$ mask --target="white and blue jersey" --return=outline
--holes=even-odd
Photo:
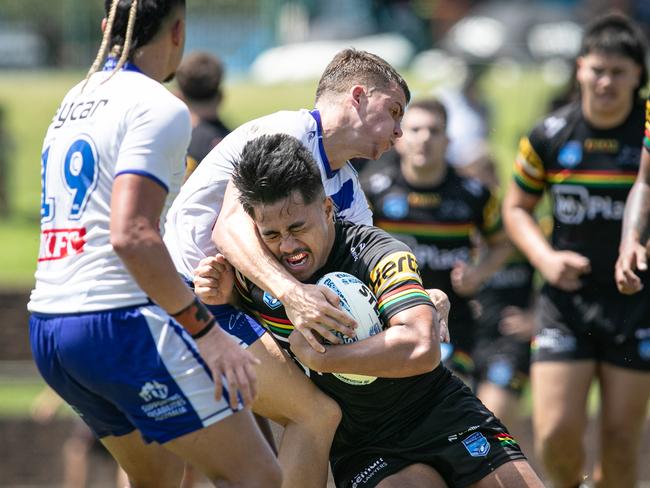
[[[182,188],[168,213],[165,228],[165,241],[177,269],[184,277],[190,280],[200,260],[219,252],[211,239],[212,230],[222,206],[224,193],[234,167],[237,162],[246,143],[259,136],[280,133],[288,134],[300,140],[313,155],[319,167],[326,194],[332,198],[338,218],[359,224],[372,225],[372,214],[360,185],[356,171],[349,162],[336,171],[332,169],[323,147],[320,115],[317,110],[309,111],[304,109],[297,111],[281,111],[249,122],[241,126],[228,135],[208,154]]]
[[[183,176],[185,157],[190,137],[191,125],[187,107],[162,85],[143,74],[134,65],[129,65],[106,82],[110,70],[94,73],[85,87],[83,81],[70,90],[63,100],[47,131],[42,150],[41,240],[35,286],[28,305],[30,311],[46,313],[74,313],[96,311],[146,303],[148,299],[132,278],[110,244],[110,210],[113,181],[116,176],[125,173],[139,174],[152,179],[168,191],[168,203],[177,193]]]
[[[110,241],[111,196],[114,179],[124,173],[141,175],[159,184],[168,194],[166,207],[178,190],[184,171],[184,161],[190,137],[190,119],[187,107],[164,87],[129,64],[107,80],[115,60],[109,60],[106,71],[93,74],[84,88],[81,82],[66,95],[48,129],[42,152],[41,242],[35,286],[28,307],[30,311],[30,338],[34,359],[44,379],[84,420],[98,437],[124,435],[138,428],[146,441],[164,442],[205,427],[233,413],[224,387],[221,401],[215,401],[212,377],[190,335],[163,310],[151,302],[114,251]],[[232,327],[245,322],[242,316]]]

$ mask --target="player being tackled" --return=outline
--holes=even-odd
[[[298,140],[287,134],[257,137],[246,145],[233,175],[233,181],[244,209],[252,218],[263,243],[292,276],[303,282],[314,283],[329,272],[342,271],[352,274],[365,283],[377,298],[377,309],[386,329],[366,339],[343,345],[324,345],[325,352],[315,351],[300,332],[294,332],[282,304],[242,275],[238,275],[235,283],[241,304],[256,315],[275,337],[307,370],[313,382],[341,405],[343,418],[334,438],[330,455],[332,469],[337,487],[365,486],[476,487],[543,487],[541,482],[528,463],[520,448],[504,427],[480,402],[462,382],[441,365],[437,313],[421,283],[415,258],[407,246],[380,229],[334,219],[334,205],[324,192],[319,171],[311,155]],[[362,385],[344,382],[334,375],[351,373],[377,377],[375,381]],[[219,275],[204,276],[219,282]],[[415,267],[397,265],[408,261]],[[377,269],[390,270],[377,276]]]

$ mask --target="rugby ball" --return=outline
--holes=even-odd
[[[369,288],[358,278],[348,273],[342,272],[332,272],[325,275],[318,280],[317,284],[326,286],[339,296],[339,307],[353,317],[358,325],[355,336],[351,338],[337,331],[332,332],[342,340],[343,345],[353,343],[367,338],[381,332],[383,328],[377,309],[377,299]],[[375,381],[377,377],[356,374],[338,373],[331,373],[337,378],[346,383],[354,385],[366,385]]]

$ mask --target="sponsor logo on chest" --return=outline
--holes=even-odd
[[[85,237],[86,233],[86,229],[82,227],[80,228],[50,229],[42,231],[41,238],[40,254],[38,260],[39,262],[44,261],[56,260],[82,253],[86,242]]]

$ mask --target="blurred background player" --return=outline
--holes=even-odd
[[[360,177],[374,214],[374,224],[392,234],[409,245],[417,257],[424,285],[441,289],[448,294],[451,305],[449,325],[453,354],[446,364],[468,381],[473,372],[471,353],[474,346],[475,324],[468,301],[484,282],[503,265],[512,250],[501,227],[498,202],[489,189],[477,180],[459,176],[446,160],[447,143],[445,107],[437,99],[423,99],[411,102],[402,122],[403,137],[396,141],[395,148],[399,161],[394,165],[386,165],[376,172],[368,165]],[[475,248],[473,236],[476,231],[482,234],[487,246],[479,261],[473,260]]]
[[[63,466],[63,488],[85,488],[89,486],[88,481],[91,465],[92,451],[97,448],[107,455],[106,451],[88,427],[79,417],[75,415],[71,431],[61,447]],[[64,403],[63,399],[47,385],[34,400],[31,406],[31,413],[32,419],[41,424],[49,423],[53,420],[58,411]],[[117,464],[115,478],[115,487],[124,488],[129,486],[128,476]]]
[[[585,451],[583,441],[588,418],[587,395],[595,378],[600,386],[600,461],[594,475],[598,486],[624,488],[635,486],[640,434],[645,421],[650,390],[650,355],[639,331],[647,331],[650,324],[650,288],[631,296],[619,295],[614,278],[624,204],[638,169],[644,117],[643,103],[638,94],[648,81],[645,41],[638,28],[625,16],[609,14],[595,20],[586,28],[576,63],[580,99],[550,114],[521,140],[512,182],[505,198],[504,219],[509,236],[546,280],[537,307],[538,332],[533,340],[531,373],[535,443],[550,482],[557,487],[577,486],[583,478]],[[546,189],[550,193],[554,223],[551,243],[547,241],[533,214]]]
[[[73,407],[127,473],[134,486],[177,486],[182,476],[182,459],[192,464],[215,484],[220,480],[251,486],[280,486],[281,470],[248,409],[255,396],[255,359],[229,338],[179,277],[162,240],[159,225],[162,212],[180,185],[191,130],[188,109],[161,84],[172,78],[183,54],[185,39],[185,0],[107,0],[101,47],[87,77],[67,93],[46,133],[42,154],[41,240],[35,286],[30,298],[30,337],[33,356],[40,372],[50,386]],[[256,464],[243,471],[239,466],[252,457]]]
[[[482,285],[471,303],[476,322],[476,343],[472,356],[475,362],[476,395],[515,435],[522,428],[520,414],[521,407],[519,400],[528,381],[530,356],[530,340],[534,331],[533,306],[535,294],[533,281],[534,269],[520,252],[514,250],[507,262]],[[500,184],[494,160],[485,150],[477,159],[462,168],[463,174],[477,179],[491,189],[494,194],[498,194]]]
[[[219,109],[223,100],[223,88],[224,66],[220,59],[208,52],[193,52],[183,58],[176,74],[176,80],[178,88],[178,95],[187,105],[190,111],[192,127],[192,134],[189,146],[185,180],[192,173],[203,159],[230,131],[220,118]]]

